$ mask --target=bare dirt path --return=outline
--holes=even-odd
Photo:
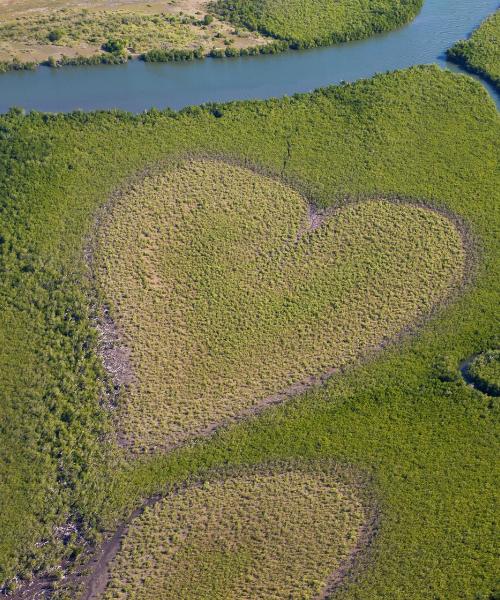
[[[104,592],[108,582],[109,574],[109,566],[120,549],[122,539],[127,534],[130,523],[136,518],[141,515],[146,508],[153,505],[161,499],[161,496],[157,495],[147,499],[138,509],[134,510],[127,521],[121,524],[117,530],[101,545],[99,552],[95,554],[93,558],[85,567],[92,570],[87,578],[84,585],[84,590],[79,600],[98,600]]]

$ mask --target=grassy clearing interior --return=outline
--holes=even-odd
[[[134,116],[119,112],[61,115],[21,114],[16,110],[0,119],[0,302],[2,309],[0,450],[2,509],[0,513],[0,580],[16,586],[14,575],[57,568],[62,556],[80,552],[105,526],[112,529],[143,498],[213,468],[257,465],[269,461],[329,459],[357,466],[374,478],[380,505],[380,527],[368,561],[357,577],[336,594],[338,599],[403,600],[441,599],[487,600],[495,592],[498,531],[496,525],[498,402],[465,384],[457,369],[463,359],[493,347],[498,325],[499,270],[498,213],[500,121],[494,104],[481,86],[469,78],[423,66],[291,98],[186,109],[180,113],[155,112]],[[459,215],[468,223],[478,243],[479,259],[473,282],[460,297],[434,317],[417,335],[378,355],[376,359],[331,379],[325,387],[223,432],[208,441],[169,454],[125,462],[116,449],[103,445],[110,419],[106,406],[98,403],[104,377],[95,352],[98,344],[92,324],[94,296],[83,253],[98,209],[129,176],[169,157],[182,157],[185,153],[235,156],[300,182],[321,205],[343,204],[346,199],[392,197],[426,199]],[[83,537],[65,544],[59,526],[75,523]]]
[[[298,382],[354,362],[423,317],[459,283],[463,275],[464,249],[456,226],[444,216],[425,208],[377,199],[345,207],[312,232],[307,232],[308,208],[306,199],[288,186],[247,169],[219,161],[193,160],[169,167],[134,184],[114,201],[100,232],[95,263],[100,288],[129,347],[135,379],[123,397],[119,426],[129,446],[136,451],[151,450],[175,443],[262,402],[266,398]]]
[[[104,599],[167,599],[216,598],[233,599],[250,598],[266,600],[286,598],[315,598],[325,587],[329,577],[344,563],[354,549],[366,515],[355,485],[328,469],[309,468],[270,469],[260,472],[208,479],[172,493],[146,511],[132,523],[110,570],[110,581]]]
[[[478,29],[474,31],[468,40],[462,40],[458,42],[447,51],[447,55],[448,59],[459,64],[463,67],[488,79],[498,88],[500,88],[500,9],[484,21]]]
[[[373,34],[393,29],[406,23],[416,16],[422,5],[422,0],[338,0],[334,2],[330,0],[216,0],[212,5],[214,11],[231,22],[279,39],[290,41],[297,47],[308,47],[350,41],[367,37]]]

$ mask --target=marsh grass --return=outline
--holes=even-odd
[[[307,200],[291,187],[245,168],[218,161],[192,159],[169,167],[133,185],[115,200],[98,235],[95,264],[98,284],[131,353],[131,362],[135,377],[123,397],[119,425],[128,446],[136,451],[149,451],[175,444],[260,404],[273,395],[294,384],[350,364],[383,345],[430,312],[462,280],[465,255],[459,230],[444,215],[420,206],[375,199],[343,207],[310,232]]]
[[[325,464],[291,465],[285,468],[280,464],[258,469],[213,474],[201,481],[175,489],[133,521],[110,568],[109,583],[103,599],[153,600],[157,598],[168,599],[220,598],[238,600],[242,598],[273,600],[289,598],[315,598],[325,589],[331,576],[345,564],[354,553],[371,509],[364,505],[366,492],[361,490],[363,483],[352,472]]]

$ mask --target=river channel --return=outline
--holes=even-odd
[[[155,64],[134,60],[124,65],[107,65],[59,68],[40,67],[36,72],[22,71],[0,74],[0,113],[12,106],[51,112],[118,108],[137,113],[153,107],[179,109],[186,106],[210,102],[224,102],[237,99],[261,99],[309,91],[322,86],[369,77],[376,73],[408,67],[412,65],[434,63],[444,68],[459,69],[445,61],[445,50],[459,39],[466,38],[481,21],[498,7],[498,0],[426,0],[423,9],[416,19],[403,28],[362,41],[302,51],[290,51],[283,54],[225,59],[208,59],[183,63],[169,63]],[[499,107],[500,95],[493,87],[483,82]]]

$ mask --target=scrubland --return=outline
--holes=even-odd
[[[0,60],[3,64],[3,69],[28,67],[43,63],[53,66],[70,63],[101,62],[124,62],[130,58],[144,55],[153,50],[174,56],[190,56],[195,51],[199,59],[216,49],[224,51],[230,47],[235,50],[254,48],[266,43],[262,37],[247,31],[237,31],[230,25],[208,16],[205,10],[187,14],[173,10],[167,4],[161,12],[152,12],[142,5],[133,10],[134,6],[130,5],[116,10],[69,7],[42,12],[29,12],[21,14],[14,18],[9,14],[3,18],[0,6]]]

